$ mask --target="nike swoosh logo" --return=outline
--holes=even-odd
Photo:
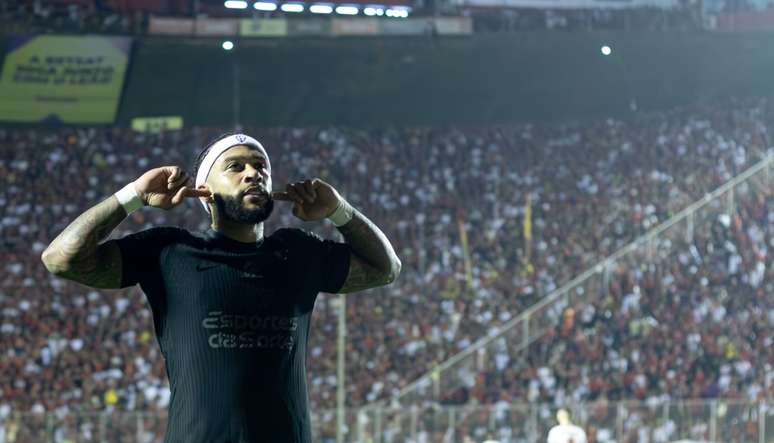
[[[196,266],[196,270],[198,271],[202,271],[213,268],[219,266],[218,264],[213,264],[205,265],[197,264]]]
[[[261,275],[258,275],[250,273],[244,272],[242,273],[242,277],[247,278],[252,278],[261,279],[265,276]]]

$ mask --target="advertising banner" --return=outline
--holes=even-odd
[[[376,35],[379,33],[379,20],[375,18],[332,18],[331,33],[336,36]]]
[[[200,36],[233,36],[237,35],[239,23],[237,19],[213,18],[201,18],[196,20],[195,25],[195,35]]]
[[[178,18],[171,18],[151,16],[148,30],[149,34],[160,35],[192,35],[194,31],[194,19]]]
[[[286,36],[288,33],[288,29],[287,20],[284,18],[260,19],[253,19],[247,18],[240,21],[239,35],[247,37],[271,37]]]
[[[435,27],[435,32],[444,35],[468,35],[473,33],[472,19],[469,17],[437,17],[432,20]]]
[[[430,18],[407,18],[398,20],[390,19],[380,20],[380,33],[384,35],[417,35],[428,34],[432,32],[433,24]]]
[[[331,32],[331,24],[329,19],[294,19],[288,21],[288,35],[293,36],[328,36]]]
[[[70,36],[40,35],[36,36],[13,35],[9,37],[0,78],[0,120],[18,122],[110,123],[114,121],[124,80],[132,40],[128,37]]]
[[[168,130],[179,130],[183,128],[183,118],[180,116],[160,116],[156,117],[143,117],[133,118],[131,121],[131,129],[137,132],[156,133]]]

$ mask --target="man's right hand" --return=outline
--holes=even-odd
[[[177,166],[164,166],[149,170],[141,176],[135,182],[135,187],[140,197],[147,206],[157,207],[167,210],[179,204],[187,197],[208,197],[212,194],[207,190],[198,190],[193,188],[193,179],[181,168]]]

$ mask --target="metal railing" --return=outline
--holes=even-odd
[[[678,441],[770,443],[774,442],[774,402],[759,402],[717,399],[713,400],[690,400],[659,402],[637,401],[610,402],[606,401],[573,405],[571,409],[574,422],[580,426],[599,443],[646,441],[657,442],[674,442]],[[514,404],[501,403],[492,405],[437,406],[433,405],[402,407],[378,407],[357,414],[347,442],[380,443],[416,442],[441,443],[476,443],[489,439],[505,443],[530,442],[545,442],[548,432],[555,423],[556,408],[546,404]],[[326,435],[318,433],[315,441],[325,441]]]
[[[774,403],[716,399],[657,402],[639,401],[608,402],[602,401],[574,405],[570,408],[575,422],[600,443],[636,441],[677,441],[682,439],[707,442],[723,442],[774,443]],[[439,443],[464,443],[481,442],[490,437],[502,443],[543,442],[550,428],[555,425],[555,408],[546,404],[515,404],[499,403],[494,405],[437,406],[376,407],[349,415],[346,441],[356,443],[395,443],[416,442]],[[166,413],[133,412],[93,413],[13,413],[0,420],[0,443],[42,442],[53,443],[80,443],[103,442],[128,443],[162,443],[166,426]],[[312,415],[313,441],[323,443],[333,442],[336,438],[336,410],[318,412]]]
[[[498,347],[506,346],[512,354],[520,352],[557,325],[561,314],[566,307],[577,305],[581,300],[587,304],[604,295],[610,278],[610,271],[616,266],[627,263],[640,263],[654,260],[658,248],[664,244],[692,238],[695,227],[709,219],[723,213],[731,214],[734,210],[738,192],[747,192],[748,185],[771,187],[772,167],[774,163],[774,154],[768,156],[704,197],[690,205],[672,217],[596,264],[487,336],[480,339],[469,347],[440,364],[404,388],[388,401],[393,405],[411,405],[438,400],[442,392],[462,386],[471,386],[474,376],[492,363],[490,357]],[[362,407],[366,412],[371,408],[384,406],[385,399]]]
[[[121,442],[154,443],[163,441],[167,418],[166,412],[159,413],[145,412],[76,412],[60,413],[56,411],[47,411],[40,413],[29,412],[21,413],[11,412],[6,418],[0,418],[0,443],[44,442],[49,443]]]

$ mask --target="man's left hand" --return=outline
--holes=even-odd
[[[340,194],[329,184],[319,178],[315,178],[288,184],[287,184],[284,191],[273,192],[271,197],[275,200],[294,202],[292,213],[298,218],[305,221],[311,221],[320,220],[325,218],[335,211],[341,198]]]

